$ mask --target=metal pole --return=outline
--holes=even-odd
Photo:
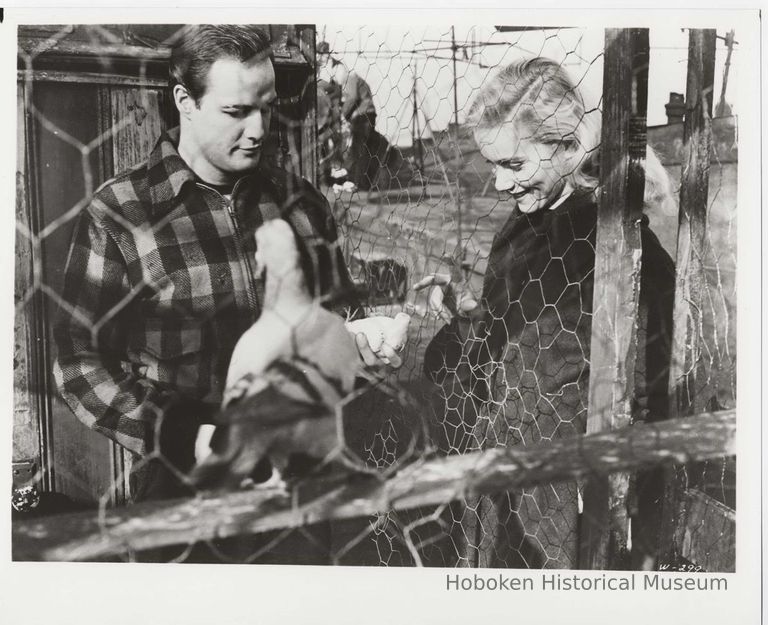
[[[454,107],[454,125],[453,138],[455,146],[456,158],[456,183],[457,191],[455,195],[456,207],[457,233],[457,244],[460,250],[459,257],[459,261],[462,267],[465,260],[465,253],[463,241],[461,205],[461,188],[460,184],[461,162],[461,154],[459,143],[458,106],[456,56],[457,47],[455,37],[455,27],[451,26],[452,45],[453,85]]]
[[[421,130],[418,119],[417,90],[418,63],[414,58],[413,71],[413,90],[412,88],[413,103],[412,140],[415,158],[418,165],[418,170],[423,180],[424,167],[423,150],[421,134]]]
[[[726,102],[725,98],[728,81],[731,58],[733,50],[735,31],[731,29],[725,39],[728,52],[727,53],[724,69],[720,98],[715,115],[717,117],[728,115],[731,113],[730,108]]]
[[[456,62],[457,64],[456,54],[457,48],[455,38],[455,28],[452,26],[451,30],[452,34],[452,53],[453,75],[453,84],[454,106],[454,127],[458,132],[458,109],[457,86],[457,69]]]
[[[414,155],[415,157],[417,153],[417,109],[416,86],[416,70],[417,64],[415,59],[411,67],[413,76],[412,91],[412,115],[413,115],[411,127],[412,133],[412,143]]]

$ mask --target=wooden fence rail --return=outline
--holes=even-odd
[[[503,448],[470,454],[429,459],[409,465],[389,479],[335,477],[308,481],[293,498],[274,490],[254,490],[217,494],[208,493],[189,499],[139,504],[130,507],[15,522],[13,526],[13,560],[88,560],[125,552],[307,525],[323,521],[346,519],[433,505],[437,506],[476,495],[498,493],[514,488],[717,457],[735,454],[736,411],[730,410],[652,424],[635,425],[582,437],[563,439],[525,448]]]

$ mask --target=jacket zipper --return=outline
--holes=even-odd
[[[228,199],[217,190],[202,183],[197,182],[197,185],[214,193],[220,197],[226,208],[231,220],[235,234],[236,248],[241,261],[245,268],[246,282],[246,297],[255,319],[259,312],[259,307],[257,298],[255,292],[255,284],[253,272],[242,246],[241,234],[234,208],[234,203],[232,199]],[[242,180],[238,180],[232,191],[231,198],[235,198],[235,193]]]

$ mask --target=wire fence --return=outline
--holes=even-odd
[[[98,502],[98,514],[33,518],[37,495],[19,491],[14,547],[15,559],[101,559],[542,568],[657,568],[691,566],[723,571],[734,568],[735,307],[737,127],[726,85],[733,85],[738,49],[733,33],[669,34],[632,56],[606,47],[603,30],[506,28],[428,33],[270,26],[278,94],[264,160],[294,174],[283,193],[211,218],[226,255],[215,264],[180,246],[204,230],[203,218],[172,213],[149,224],[95,191],[101,182],[149,157],[158,135],[179,121],[164,84],[168,49],[180,36],[177,27],[88,26],[20,31],[17,233],[16,411],[14,461],[39,457],[38,490]],[[287,462],[288,491],[264,485],[226,493],[203,489],[163,451],[164,398],[160,396],[150,447],[132,455],[132,438],[95,409],[141,388],[179,387],[197,398],[222,396],[234,344],[246,334],[284,337],[277,360],[244,381],[244,394],[214,417],[227,442],[219,451],[225,473],[265,481],[270,470],[251,473],[265,455],[277,466],[280,446],[324,459],[308,472]],[[339,238],[323,233],[323,246],[297,250],[318,267],[341,255],[350,272],[355,297],[339,298],[340,282],[322,291],[320,302],[334,309],[357,299],[367,317],[410,316],[399,370],[364,374],[368,382],[349,386],[336,325],[317,313],[316,299],[286,301],[287,283],[258,275],[253,232],[271,216],[282,216],[304,240],[317,241],[315,224],[301,217],[307,194],[300,177],[315,180],[333,210]],[[138,255],[106,284],[68,281],[64,273],[72,231],[91,221]],[[75,402],[79,419],[122,445],[82,429],[55,391],[51,324],[62,316],[73,344],[65,380],[86,379],[97,397]],[[135,476],[159,461],[189,500],[114,506],[137,498]],[[652,103],[687,85],[678,120],[673,98],[667,105],[668,123],[650,124]],[[429,274],[450,277],[455,302],[435,288],[417,291],[412,286]],[[95,246],[93,227],[80,252],[100,267],[120,260]],[[616,132],[618,155],[607,148],[623,108],[634,113],[627,132]],[[169,271],[163,248],[179,247],[187,266]],[[627,210],[606,207],[624,183]],[[479,306],[446,319],[471,297]],[[252,333],[249,309],[263,312]],[[522,66],[521,60],[537,57],[548,63]],[[604,71],[613,62],[628,75]],[[673,79],[667,66],[685,64]],[[566,198],[552,207],[552,192]]]

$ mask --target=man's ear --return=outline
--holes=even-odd
[[[187,117],[191,114],[192,108],[196,106],[193,99],[186,88],[180,84],[176,84],[173,89],[173,98],[180,115]]]

